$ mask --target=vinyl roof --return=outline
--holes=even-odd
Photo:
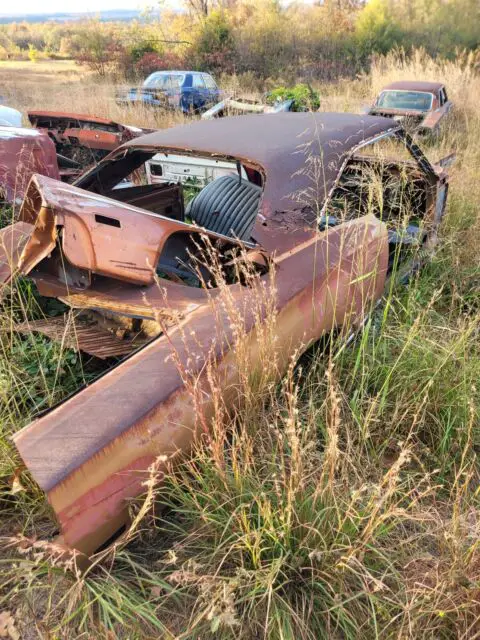
[[[148,150],[182,152],[198,155],[212,155],[237,159],[260,168],[266,178],[260,212],[267,217],[276,211],[299,209],[298,196],[292,195],[312,188],[312,180],[315,179],[315,200],[322,203],[336,179],[346,157],[360,144],[382,134],[400,129],[399,125],[390,118],[342,113],[280,113],[264,115],[247,115],[200,121],[154,132],[125,143],[118,149],[139,148]],[[321,176],[312,177],[308,171],[310,157],[320,158]]]

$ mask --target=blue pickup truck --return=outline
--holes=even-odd
[[[196,113],[204,111],[221,99],[222,94],[212,76],[207,73],[192,71],[160,71],[150,74],[140,87],[133,87],[126,90],[117,91],[116,102],[120,105],[129,105],[140,104],[147,106],[180,110],[185,113]]]

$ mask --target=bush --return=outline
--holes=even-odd
[[[268,104],[273,104],[276,102],[287,100],[293,100],[292,111],[317,111],[320,106],[320,97],[318,92],[312,89],[311,85],[303,84],[298,84],[291,88],[280,87],[269,92],[267,96],[267,100]]]
[[[212,11],[203,24],[197,41],[192,45],[190,54],[191,58],[198,67],[207,70],[221,70],[225,72],[233,72],[234,69],[236,45],[232,30],[226,16],[225,12],[221,11]]]
[[[29,44],[28,56],[30,61],[35,63],[36,62],[38,61],[38,51],[33,45]]]

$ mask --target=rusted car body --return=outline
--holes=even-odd
[[[151,131],[120,124],[109,120],[78,114],[42,111],[29,111],[28,117],[34,129],[7,127],[0,127],[0,199],[8,202],[21,201],[31,176],[36,173],[68,182],[74,181],[90,166],[98,162],[121,144]]]
[[[0,126],[0,201],[11,203],[22,201],[27,187],[33,174],[39,173],[55,179],[60,179],[55,147],[53,143],[46,134],[36,130],[6,126]]]
[[[408,130],[419,134],[438,133],[442,122],[453,107],[453,103],[448,98],[444,84],[435,82],[413,81],[398,81],[390,84],[383,88],[368,112],[369,114],[393,118],[401,123]]]
[[[239,373],[235,356],[235,328],[228,305],[242,318],[252,372],[263,366],[257,335],[273,308],[276,312],[274,345],[269,356],[278,360],[277,375],[281,375],[292,357],[335,328],[359,321],[372,304],[382,296],[396,249],[415,240],[422,246],[433,240],[445,206],[447,179],[442,170],[434,168],[397,122],[383,118],[344,114],[306,113],[239,117],[195,123],[157,132],[126,143],[80,178],[74,186],[38,175],[32,179],[17,223],[2,230],[1,275],[5,283],[17,272],[32,277],[41,295],[58,298],[76,312],[77,348],[102,358],[115,344],[124,356],[97,380],[32,422],[13,437],[25,465],[46,494],[58,519],[62,544],[89,555],[117,535],[128,521],[128,501],[142,493],[151,462],[163,465],[168,455],[187,453],[215,410],[210,386],[209,365],[213,366],[226,403],[234,405]],[[222,176],[208,185],[185,207],[181,184],[144,185],[117,190],[113,187],[159,152],[218,158],[237,164],[238,176]],[[402,227],[389,185],[400,169],[414,186],[408,204],[417,223]],[[212,250],[227,272],[232,260],[242,260],[254,274],[250,283],[233,274],[221,288],[207,258],[196,271],[190,263]],[[384,176],[384,216],[370,208],[371,197],[363,197],[363,181],[373,170]],[[407,160],[380,159],[368,151],[384,142],[398,145],[407,153]],[[55,319],[26,327],[60,340],[66,338]],[[252,303],[257,293],[272,305]],[[186,379],[195,380],[196,402]]]
[[[28,111],[28,118],[33,127],[47,133],[54,142],[58,154],[70,159],[76,163],[78,169],[83,170],[103,158],[123,143],[150,131],[139,128],[121,124],[111,120],[87,115],[65,112],[35,111]],[[76,176],[80,175],[78,170]]]

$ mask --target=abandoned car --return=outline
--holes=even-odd
[[[389,117],[401,122],[406,130],[420,134],[438,133],[441,125],[447,114],[451,111],[453,104],[448,98],[445,85],[435,82],[413,81],[399,81],[388,85],[383,88],[373,104],[368,111],[369,114]]]
[[[28,118],[33,127],[47,133],[54,143],[58,154],[71,160],[77,170],[75,177],[79,176],[79,170],[83,170],[102,159],[121,144],[141,135],[152,131],[137,127],[121,124],[111,120],[83,114],[43,111],[28,111]]]
[[[151,131],[121,124],[108,120],[85,115],[58,112],[30,111],[27,115],[34,129],[8,127],[0,126],[0,201],[15,202],[21,201],[31,176],[36,173],[68,182],[73,181],[88,167],[102,159],[121,144],[140,135]]]
[[[179,110],[186,114],[202,112],[221,98],[221,92],[211,74],[194,71],[159,71],[150,74],[140,87],[132,87],[128,89],[121,89],[117,91],[116,101],[118,105],[125,106],[139,104],[148,107]]]
[[[214,370],[227,407],[235,405],[239,370],[235,363],[235,324],[231,320],[231,308],[241,318],[252,372],[262,367],[262,352],[256,339],[261,326],[274,310],[276,338],[268,355],[277,362],[276,375],[282,376],[293,354],[299,354],[330,331],[357,325],[381,297],[396,262],[408,264],[416,251],[433,243],[445,206],[448,183],[444,170],[432,165],[398,122],[386,118],[332,113],[296,113],[266,117],[253,115],[198,122],[156,132],[127,142],[70,185],[39,175],[32,177],[17,223],[2,229],[1,276],[7,284],[16,273],[31,277],[41,296],[56,298],[65,305],[65,316],[29,321],[14,329],[23,333],[38,332],[105,361],[107,370],[93,382],[33,421],[14,436],[15,444],[28,470],[47,495],[60,527],[59,543],[89,556],[120,533],[129,521],[129,501],[143,492],[149,466],[155,461],[164,470],[170,455],[189,452],[215,410],[210,378]],[[234,175],[222,175],[209,183],[187,204],[182,184],[137,182],[123,189],[114,188],[159,153],[221,159],[237,167]]]

